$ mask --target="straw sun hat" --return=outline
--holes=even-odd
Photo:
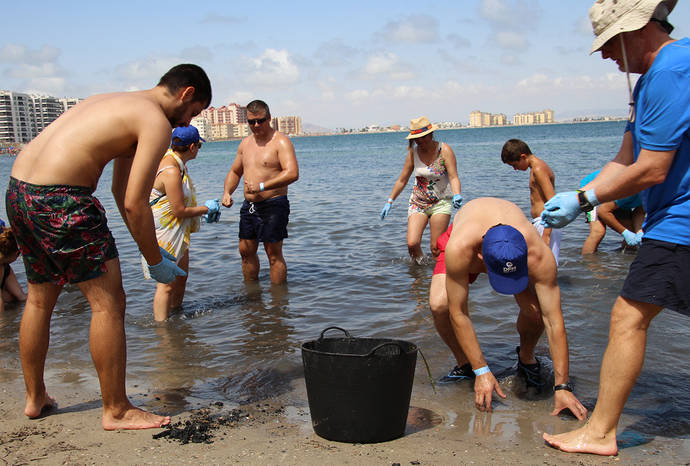
[[[677,0],[597,0],[588,12],[595,36],[591,51],[593,53],[600,49],[608,40],[620,33],[638,30],[645,26],[653,18],[663,22],[676,5]]]
[[[420,138],[439,128],[435,125],[431,124],[426,116],[423,116],[418,118],[411,120],[410,125],[410,132],[406,139]]]

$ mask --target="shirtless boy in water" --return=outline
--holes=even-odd
[[[270,279],[273,284],[285,283],[287,276],[287,267],[282,252],[283,239],[288,236],[287,229],[290,207],[287,196],[289,184],[297,181],[299,174],[297,161],[293,144],[287,137],[271,127],[271,115],[267,104],[260,100],[254,100],[247,105],[248,123],[253,135],[244,139],[239,145],[236,157],[225,179],[222,203],[226,208],[233,205],[232,195],[239,183],[240,178],[244,177],[244,202],[240,211],[239,240],[239,249],[242,259],[242,271],[246,281],[258,280],[259,264],[257,253],[259,242],[263,242],[270,266]]]
[[[51,314],[65,283],[75,283],[91,305],[90,350],[98,374],[103,402],[102,427],[107,430],[156,428],[169,423],[171,418],[142,411],[130,403],[125,391],[126,343],[124,323],[125,297],[115,242],[107,226],[104,208],[92,194],[106,165],[113,159],[112,192],[123,219],[149,266],[151,274],[157,281],[166,283],[185,273],[159,251],[148,200],[158,164],[169,144],[172,126],[185,126],[211,102],[211,86],[205,72],[196,65],[178,65],[164,75],[156,87],[143,91],[96,95],[85,100],[55,120],[21,151],[13,166],[6,198],[7,212],[24,260],[28,282],[28,298],[21,322],[19,339],[21,360],[26,388],[26,416],[35,418],[54,406],[55,400],[48,394],[44,382],[44,368],[49,342]]]
[[[545,202],[555,194],[555,177],[554,173],[547,163],[533,154],[527,144],[519,139],[510,139],[504,144],[501,155],[503,163],[511,166],[515,170],[525,171],[530,169],[530,177],[529,184],[532,222],[544,241],[551,249],[558,265],[561,236],[561,231],[543,227],[540,216]]]

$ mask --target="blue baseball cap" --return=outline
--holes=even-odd
[[[203,138],[201,138],[198,131],[196,127],[191,125],[184,127],[177,127],[173,130],[172,135],[172,139],[174,144],[184,146],[199,142],[199,141],[206,142]],[[174,141],[175,138],[179,138],[179,142]]]
[[[528,252],[526,242],[523,235],[512,226],[500,224],[489,229],[484,236],[482,246],[482,254],[492,288],[499,293],[506,294],[516,294],[525,290],[529,282],[527,256]]]

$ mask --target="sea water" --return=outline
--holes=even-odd
[[[295,404],[306,404],[303,388],[300,343],[317,338],[323,329],[337,325],[360,337],[388,337],[415,342],[422,350],[436,379],[453,367],[453,358],[434,330],[428,306],[428,289],[434,261],[429,257],[421,267],[410,262],[405,245],[407,201],[413,180],[394,203],[389,216],[382,222],[378,216],[404,163],[407,144],[404,132],[293,138],[300,170],[300,180],[289,187],[290,221],[283,250],[288,267],[288,284],[271,286],[265,254],[260,246],[261,270],[258,283],[244,283],[237,244],[241,184],[231,209],[223,209],[220,224],[205,224],[192,238],[189,276],[183,310],[161,324],[151,317],[155,283],[143,279],[138,249],[127,231],[110,194],[112,165],[105,168],[96,193],[108,212],[108,223],[116,239],[127,298],[128,390],[137,401],[147,401],[139,394],[156,392],[173,415],[202,402],[244,403],[292,392]],[[528,173],[516,171],[501,162],[500,151],[507,138],[522,138],[556,173],[556,192],[578,188],[580,179],[612,159],[620,147],[624,121],[436,131],[435,139],[448,143],[455,151],[464,201],[491,195],[515,202],[529,216]],[[520,395],[514,377],[517,307],[512,297],[493,293],[484,274],[470,288],[470,314],[485,357],[508,391],[508,398],[496,404],[492,420],[479,421],[474,407],[471,382],[432,388],[420,357],[412,401],[429,406],[447,425],[477,433],[483,432],[510,440],[536,437],[536,431],[572,428],[573,424],[551,425],[552,397],[528,399]],[[589,229],[581,216],[564,230],[558,276],[570,351],[570,372],[579,398],[591,409],[596,399],[601,359],[607,342],[610,311],[634,255],[621,251],[621,237],[609,230],[596,255],[582,257],[579,252]],[[686,338],[690,319],[664,310],[650,327],[645,366],[625,408],[622,429],[643,443],[654,437],[680,439],[686,450],[690,426],[686,416],[690,405],[690,388]],[[70,384],[75,387],[98,387],[88,348],[89,306],[76,286],[66,286],[60,297],[52,319],[50,349],[46,363],[47,385]],[[222,196],[224,179],[236,154],[238,141],[205,143],[196,160],[187,163],[200,202]],[[22,377],[17,344],[21,306],[11,304],[0,318],[0,383]],[[0,156],[0,184],[6,187],[13,159]],[[536,350],[548,368],[548,347],[545,335]],[[27,282],[20,260],[12,265],[22,285]],[[423,249],[429,255],[428,228],[423,239]],[[3,202],[0,215],[6,218]]]

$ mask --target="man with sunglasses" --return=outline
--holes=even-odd
[[[673,27],[666,21],[677,0],[598,0],[592,7],[589,14],[596,37],[591,52],[601,50],[602,58],[614,60],[621,71],[641,74],[630,97],[631,112],[617,156],[603,168],[598,176],[579,191],[559,193],[546,203],[542,216],[547,226],[559,228],[569,224],[581,211],[590,212],[597,204],[627,197],[639,192],[647,215],[644,225],[642,241],[619,296],[612,308],[609,341],[601,366],[598,400],[589,422],[579,429],[559,435],[542,435],[549,444],[564,451],[611,455],[617,454],[617,426],[625,403],[641,371],[644,360],[647,330],[653,319],[665,308],[690,316],[690,289],[687,285],[690,265],[690,39],[673,40],[669,35]]]
[[[449,316],[440,329],[441,317],[435,316],[434,320],[439,333],[457,341],[447,341],[458,361],[459,370],[464,372],[465,378],[474,378],[475,404],[478,410],[490,411],[494,391],[501,397],[506,397],[483,356],[469,313],[469,286],[480,273],[487,273],[491,287],[500,294],[513,295],[519,309],[517,323],[520,345],[517,349],[518,373],[525,377],[528,387],[542,388],[544,382],[540,374],[540,364],[533,354],[537,343],[546,328],[554,371],[554,408],[551,414],[555,415],[567,408],[579,419],[584,419],[587,411],[575,396],[569,380],[569,362],[567,338],[562,314],[560,291],[557,281],[557,267],[554,255],[519,207],[511,202],[496,198],[478,198],[469,202],[459,210],[454,219],[452,232],[445,248],[446,288]]]
[[[254,100],[247,105],[248,123],[252,134],[241,142],[238,148],[237,155],[225,179],[222,203],[225,207],[231,207],[234,202],[231,196],[239,184],[240,178],[244,178],[244,201],[240,210],[239,241],[239,249],[242,259],[242,271],[246,281],[257,281],[260,268],[257,252],[258,243],[262,241],[269,261],[271,282],[275,284],[284,283],[287,277],[287,267],[282,252],[283,239],[288,237],[287,228],[290,210],[287,194],[289,185],[298,180],[299,172],[294,147],[290,139],[270,126],[271,117],[268,105],[260,100]]]

